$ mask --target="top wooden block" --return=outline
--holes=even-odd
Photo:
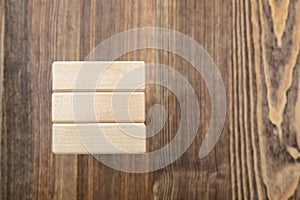
[[[131,91],[135,90],[140,91],[145,91],[145,65],[143,61],[111,61],[113,62],[105,61],[78,61],[74,62],[68,61],[63,62],[59,61],[53,63],[52,69],[53,75],[53,91],[56,92],[87,91]]]

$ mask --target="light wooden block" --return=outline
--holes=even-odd
[[[60,154],[85,154],[89,153],[98,154],[113,154],[136,153],[144,153],[146,150],[146,142],[145,138],[146,134],[146,129],[144,123],[120,123],[122,124],[114,123],[90,123],[86,124],[82,123],[83,124],[53,124],[53,152]]]
[[[52,120],[54,123],[87,122],[145,122],[145,92],[136,92],[132,93],[120,92],[115,93],[107,92],[99,92],[95,93],[85,92],[73,93],[52,93]]]
[[[94,61],[90,62],[54,62],[52,66],[53,83],[52,104],[52,116],[53,152],[59,154],[89,154],[87,153],[100,154],[135,153],[144,153],[146,150],[146,129],[143,123],[145,120],[145,73],[144,62],[117,62]]]
[[[94,61],[86,62],[83,61],[79,62],[54,62],[52,66],[53,82],[53,92],[62,91],[107,91],[111,91],[115,90],[124,91],[131,91],[135,89],[139,91],[144,91],[145,89],[144,82],[145,84],[145,73],[144,62],[140,61],[125,61],[127,62],[119,61],[110,62],[104,61]],[[119,87],[116,89],[117,85]],[[121,81],[121,84],[118,83]],[[78,75],[80,72],[80,76]]]

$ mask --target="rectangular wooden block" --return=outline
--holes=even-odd
[[[115,61],[111,62],[105,61],[94,61],[68,62],[64,62],[60,61],[58,62],[54,62],[52,66],[53,84],[53,92],[61,91],[68,92],[75,91],[114,91],[112,90],[127,91],[136,89],[139,91],[144,91],[145,87],[144,85],[145,81],[145,73],[144,62],[140,61]]]
[[[82,123],[78,124],[53,124],[53,152],[60,154],[86,154],[90,153],[95,154],[112,154],[135,153],[142,153],[146,152],[146,129],[144,123],[86,123],[88,124]]]
[[[79,122],[145,122],[145,96],[144,92],[136,92],[132,93],[122,92],[113,93],[109,92],[99,92],[95,93],[85,92],[80,92],[76,93],[52,93],[52,120],[54,123],[58,122],[62,123]]]

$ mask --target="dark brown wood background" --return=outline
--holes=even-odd
[[[300,0],[191,0],[183,1],[143,0],[98,0],[66,0],[42,1],[0,0],[0,113],[0,199],[249,199],[300,199],[300,55]],[[155,26],[174,29],[186,34],[200,43],[208,52],[217,64],[224,80],[227,93],[227,116],[223,132],[219,141],[211,153],[206,158],[199,160],[197,154],[208,126],[210,117],[210,98],[204,82],[200,75],[196,73],[186,61],[171,53],[148,49],[132,52],[122,56],[119,60],[143,60],[148,63],[156,62],[172,66],[187,78],[195,89],[200,102],[201,112],[198,136],[190,148],[179,160],[167,167],[156,172],[141,174],[124,173],[108,168],[89,155],[54,155],[51,151],[51,63],[56,60],[83,60],[96,45],[113,34],[133,28]],[[147,141],[147,147],[150,151],[165,145],[174,137],[180,118],[180,109],[175,97],[167,89],[150,84],[147,88],[147,109],[156,102],[164,105],[169,113],[167,122],[162,132]],[[147,76],[155,76],[155,71],[147,70]]]

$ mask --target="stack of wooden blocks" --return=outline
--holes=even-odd
[[[52,130],[53,138],[52,145],[54,153],[63,154],[86,154],[90,153],[97,154],[140,153],[144,153],[146,150],[145,138],[146,132],[144,123],[145,119],[145,71],[144,62],[119,62],[91,61],[89,62],[54,62],[52,68],[53,85],[52,102]],[[123,77],[127,77],[127,81],[122,81]],[[137,73],[132,73],[135,69]]]

